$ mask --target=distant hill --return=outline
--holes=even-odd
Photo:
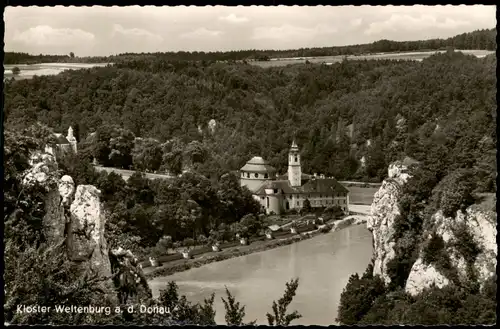
[[[462,34],[446,39],[434,39],[415,41],[401,41],[381,40],[368,44],[341,46],[306,48],[291,50],[246,50],[222,52],[186,52],[182,51],[176,52],[142,53],[127,53],[109,56],[79,57],[73,57],[69,55],[32,55],[25,53],[5,52],[4,64],[27,64],[61,62],[81,62],[88,63],[119,62],[137,59],[152,58],[161,58],[167,60],[214,60],[218,61],[227,60],[266,60],[273,58],[307,57],[349,55],[386,52],[403,52],[408,51],[441,50],[451,47],[462,50],[496,50],[496,28],[485,30],[479,30]]]

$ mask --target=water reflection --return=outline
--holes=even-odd
[[[293,324],[311,324],[326,325],[334,323],[340,295],[350,275],[355,272],[363,273],[372,256],[372,236],[363,224],[283,247],[211,264],[167,277],[157,278],[149,283],[156,298],[159,294],[159,288],[163,289],[168,281],[175,280],[179,286],[181,294],[185,294],[192,302],[200,302],[214,291],[216,295],[216,320],[218,324],[225,324],[224,317],[225,313],[221,298],[225,296],[226,286],[240,303],[246,306],[246,321],[257,320],[257,324],[267,324],[265,314],[271,311],[272,301],[281,298],[287,281],[295,277],[299,278],[299,288],[289,311],[297,310],[304,316]]]

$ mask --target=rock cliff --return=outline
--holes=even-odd
[[[69,176],[65,175],[61,177],[55,158],[50,154],[37,152],[33,154],[30,161],[31,167],[23,176],[23,184],[30,185],[38,184],[46,191],[45,204],[45,215],[43,219],[43,230],[48,243],[55,244],[65,244],[67,257],[76,264],[85,265],[87,264],[102,276],[109,278],[108,284],[112,284],[111,277],[115,278],[114,283],[118,293],[122,288],[123,280],[115,280],[124,276],[121,274],[131,272],[135,276],[137,287],[145,296],[149,296],[151,292],[146,281],[142,280],[144,276],[133,255],[128,250],[126,258],[134,261],[117,261],[117,259],[123,259],[121,250],[114,253],[109,250],[105,237],[105,230],[106,218],[103,206],[100,201],[100,191],[93,185],[79,185],[75,187],[73,179]],[[127,291],[131,290],[129,286]]]
[[[395,254],[394,222],[396,218],[400,213],[398,202],[402,192],[402,188],[409,178],[408,170],[408,166],[401,162],[395,162],[389,166],[388,173],[388,178],[384,180],[379,190],[375,193],[371,208],[371,214],[367,221],[367,228],[372,232],[374,248],[374,275],[380,275],[387,284],[391,281],[387,273],[387,265],[390,260],[394,258]]]
[[[497,248],[496,241],[496,214],[493,212],[481,211],[474,205],[467,208],[465,212],[458,210],[455,217],[444,217],[442,211],[439,211],[432,216],[431,221],[433,226],[431,232],[425,232],[424,241],[429,241],[433,232],[443,239],[445,246],[445,254],[449,255],[451,266],[457,271],[459,281],[466,281],[470,276],[467,272],[467,261],[459,251],[457,246],[464,244],[463,237],[457,234],[457,227],[463,227],[472,240],[471,242],[478,247],[478,253],[474,260],[473,266],[473,270],[478,281],[481,285],[490,277],[495,275],[496,267]],[[406,290],[410,295],[415,295],[434,284],[440,288],[450,283],[450,279],[433,264],[424,265],[423,256],[423,251],[420,249],[420,256],[414,264],[412,268],[406,283]]]
[[[468,270],[467,261],[459,250],[464,243],[464,234],[472,240],[472,244],[478,247],[477,254],[474,258],[474,262],[472,271],[480,284],[495,274],[497,249],[496,238],[496,213],[492,211],[485,211],[476,205],[472,205],[463,212],[457,211],[455,217],[445,217],[440,209],[424,224],[426,231],[422,232],[420,238],[421,244],[417,247],[418,257],[412,267],[406,282],[406,291],[410,294],[415,295],[421,292],[426,288],[431,286],[444,287],[452,281],[447,273],[442,273],[438,265],[424,263],[423,250],[433,234],[442,238],[444,245],[444,254],[449,256],[451,266],[458,276],[458,281],[464,281],[470,278],[470,265]],[[402,188],[411,176],[408,171],[411,161],[394,162],[389,166],[387,178],[376,193],[371,208],[371,215],[367,221],[367,227],[372,231],[374,248],[374,265],[373,274],[381,276],[386,284],[390,283],[390,278],[387,273],[387,265],[395,256],[396,242],[395,235],[395,221],[400,212],[398,203],[402,194]],[[457,233],[457,227],[463,227],[463,234]]]

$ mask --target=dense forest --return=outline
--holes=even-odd
[[[32,166],[31,160],[34,154],[39,154],[53,138],[50,128],[35,124],[24,130],[7,130],[5,134],[3,193],[4,197],[5,289],[4,318],[8,324],[44,324],[59,325],[63,324],[166,325],[215,325],[214,293],[202,303],[192,303],[179,294],[178,287],[173,281],[161,289],[158,300],[144,295],[140,300],[130,299],[123,301],[113,297],[120,291],[126,290],[132,295],[137,294],[137,281],[116,280],[114,285],[100,285],[110,279],[99,276],[88,262],[76,261],[69,257],[65,239],[59,243],[50,242],[46,225],[46,216],[58,216],[47,209],[47,195],[63,174],[71,175],[76,184],[93,184],[99,188],[107,215],[105,234],[108,248],[124,247],[132,249],[139,257],[145,250],[149,256],[156,251],[164,255],[169,247],[160,240],[155,249],[147,249],[148,245],[153,247],[164,233],[171,241],[188,243],[181,237],[207,234],[204,238],[234,239],[234,231],[228,231],[241,223],[239,232],[243,235],[250,232],[245,228],[256,227],[253,217],[259,209],[248,190],[240,188],[238,178],[227,174],[215,187],[203,176],[187,174],[173,181],[144,179],[138,172],[125,183],[121,176],[114,174],[98,173],[85,158],[76,158],[70,154],[58,160],[58,169],[47,173],[51,177],[42,183],[27,184],[24,180],[26,173]],[[296,311],[289,313],[287,309],[293,298],[298,287],[298,279],[292,279],[286,286],[284,296],[270,305],[270,312],[266,314],[269,325],[287,325],[302,316]],[[222,298],[226,312],[225,319],[228,325],[244,325],[245,309],[226,288],[226,296]],[[80,306],[108,307],[110,312],[86,313],[30,311],[20,311],[19,306],[50,307]],[[139,309],[139,305],[150,307],[168,307],[171,311],[170,315],[129,311],[129,305]],[[116,307],[121,307],[122,312],[115,312]]]
[[[64,72],[56,76],[35,77],[31,80],[11,81],[5,84],[5,126],[18,130],[39,121],[63,133],[70,125],[74,127],[82,153],[106,166],[179,172],[186,168],[190,168],[216,181],[224,173],[241,168],[252,156],[261,155],[281,172],[286,171],[288,147],[295,136],[302,153],[303,170],[308,173],[323,174],[341,179],[384,179],[388,163],[404,154],[421,161],[436,161],[436,166],[453,168],[464,165],[476,169],[481,177],[486,177],[485,189],[491,191],[494,178],[494,150],[496,142],[495,57],[478,58],[457,52],[450,52],[434,55],[420,62],[385,60],[345,61],[331,65],[300,64],[266,69],[246,64],[152,61],[133,61],[109,67]]]
[[[254,155],[261,155],[284,173],[289,145],[294,137],[301,148],[304,171],[348,178],[381,180],[385,177],[388,163],[408,155],[422,164],[405,187],[397,228],[401,245],[389,267],[393,285],[385,286],[369,267],[363,276],[352,276],[341,298],[338,320],[344,324],[403,323],[493,323],[497,287],[491,282],[480,292],[473,280],[443,289],[432,289],[421,296],[411,297],[402,291],[426,218],[438,208],[450,212],[470,204],[476,192],[496,192],[496,59],[494,55],[478,58],[450,50],[418,62],[389,60],[347,61],[331,65],[304,64],[266,69],[242,63],[191,62],[161,58],[137,58],[108,67],[64,72],[56,76],[45,76],[5,83],[4,211],[6,256],[6,318],[18,323],[37,323],[36,315],[13,319],[15,305],[21,303],[55,304],[73,300],[82,305],[107,301],[105,292],[95,289],[92,281],[56,256],[50,246],[46,246],[40,225],[45,214],[43,199],[46,191],[39,186],[25,190],[21,182],[23,173],[28,169],[30,152],[43,149],[52,130],[64,133],[71,124],[79,142],[79,154],[59,159],[60,174],[71,175],[77,184],[93,184],[101,190],[101,197],[108,214],[106,232],[110,247],[120,246],[138,253],[159,250],[172,242],[188,244],[188,239],[197,240],[234,235],[234,231],[259,231],[259,208],[247,190],[239,186],[237,177],[232,174]],[[213,297],[200,304],[192,305],[178,295],[176,285],[169,285],[157,303],[180,306],[181,311],[176,323],[214,324]],[[147,180],[138,172],[126,182],[118,175],[95,172],[92,158],[106,166],[178,173],[189,168],[188,173],[170,180]],[[124,314],[93,319],[91,323],[170,324],[157,317],[139,318]],[[286,307],[294,296],[297,282],[292,283],[276,307],[275,323],[287,325]],[[243,324],[243,312],[228,295],[227,324]],[[54,323],[90,323],[86,318],[69,319],[59,316],[44,321]],[[445,263],[447,255],[441,255],[432,261]],[[464,258],[471,259],[472,248],[464,250]]]
[[[367,44],[342,46],[310,48],[304,48],[293,50],[246,50],[223,52],[186,52],[182,51],[161,53],[127,53],[109,56],[77,57],[72,53],[65,55],[32,55],[25,53],[5,52],[4,64],[28,64],[62,62],[74,63],[78,62],[87,63],[115,63],[138,59],[142,60],[149,59],[158,59],[178,61],[228,61],[251,60],[268,60],[272,58],[311,57],[323,56],[356,55],[372,53],[441,50],[451,47],[462,50],[496,50],[496,28],[487,30],[479,30],[444,39],[434,39],[414,41],[405,41],[401,42],[388,40],[382,40]]]

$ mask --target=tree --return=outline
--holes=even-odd
[[[356,274],[351,275],[348,282],[341,295],[337,318],[336,321],[344,325],[352,325],[358,323],[368,312],[377,298],[385,293],[385,284],[379,276],[373,276],[373,265],[370,264],[361,278]]]
[[[457,210],[461,210],[464,211],[469,205],[473,204],[475,200],[472,194],[475,188],[474,183],[474,174],[472,170],[464,169],[459,169],[446,176],[438,185],[435,190],[435,199],[437,203],[445,216],[454,216]]]
[[[154,139],[149,138],[147,139],[136,139],[133,149],[131,150],[132,160],[135,169],[143,171],[148,170],[155,171],[159,169],[161,165],[163,155],[161,146],[160,142]]]
[[[162,145],[163,150],[162,167],[170,173],[176,175],[178,175],[182,173],[184,163],[183,162],[183,150],[184,146],[180,140],[181,139],[175,139]]]
[[[12,73],[15,75],[19,75],[21,71],[19,67],[15,66],[16,67],[12,68]]]
[[[254,236],[258,233],[261,228],[261,223],[255,215],[256,214],[246,214],[241,220],[239,224],[243,227],[247,237]]]
[[[312,211],[312,207],[310,202],[309,199],[306,198],[303,203],[303,205],[302,210],[306,213],[310,213]]]
[[[75,55],[73,52],[69,52],[71,53],[69,54],[72,59],[76,56]]]
[[[227,325],[255,325],[256,320],[253,321],[247,324],[243,323],[243,320],[245,316],[245,306],[240,307],[240,303],[235,301],[235,299],[226,287],[227,302],[222,296],[221,298],[223,302],[226,313],[225,318]]]
[[[299,283],[298,277],[297,279],[293,279],[289,282],[286,283],[286,288],[283,297],[279,299],[277,304],[274,300],[272,306],[273,314],[269,313],[266,314],[268,321],[269,325],[272,326],[276,325],[287,326],[294,320],[302,317],[302,315],[296,311],[294,311],[287,315],[287,309],[296,293]]]

